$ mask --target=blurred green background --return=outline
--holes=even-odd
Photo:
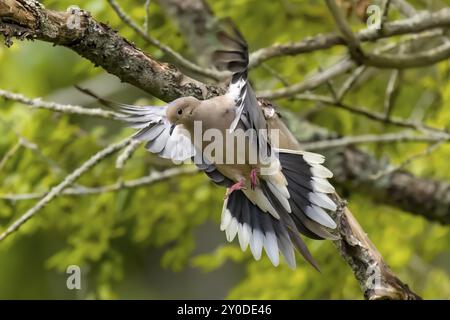
[[[310,299],[361,299],[362,295],[353,274],[330,242],[307,241],[322,270],[320,275],[298,257],[298,267],[294,272],[283,263],[275,269],[265,255],[258,263],[253,260],[249,251],[242,253],[237,243],[227,244],[219,226],[224,190],[211,184],[203,174],[171,179],[148,187],[82,197],[63,196],[53,201],[18,232],[0,244],[0,298],[129,299],[187,298]],[[134,132],[110,121],[58,114],[43,110],[33,110],[18,103],[0,100],[0,158],[17,143],[20,136],[35,144],[37,149],[21,147],[0,171],[0,195],[42,192],[61,181],[65,175],[106,145]],[[396,274],[424,298],[450,299],[450,228],[378,203],[348,186],[345,194],[351,210]],[[119,102],[163,104],[144,92],[124,84],[67,49],[40,42],[15,42],[11,49],[0,44],[0,88],[63,103],[86,105],[91,102],[72,87],[80,84]],[[298,40],[335,29],[323,1],[293,0],[266,1],[252,0],[208,0],[217,17],[232,17],[247,39],[252,51],[272,44]],[[426,114],[427,123],[437,126],[448,126],[450,118],[450,69],[447,61],[430,68],[408,70],[403,73],[402,85],[396,104],[395,115],[407,117],[413,112]],[[332,108],[316,110],[315,104],[288,100],[278,100],[281,107],[300,115],[312,110],[308,120],[343,135],[385,132],[385,126]],[[122,171],[115,170],[114,157],[101,163],[78,181],[82,186],[99,186],[143,176],[153,169],[161,170],[172,165],[153,156],[140,147]],[[97,19],[110,25],[151,55],[163,60],[163,53],[144,42],[119,20],[106,1],[98,0],[41,1],[48,8],[61,11],[73,4],[91,12]],[[290,83],[301,81],[305,75],[333,62],[346,51],[343,47],[310,54],[271,60],[266,64],[282,73]],[[192,59],[196,58],[174,24],[156,3],[151,2],[150,29],[152,35]],[[450,146],[444,145],[431,155],[410,164],[407,169],[419,176],[441,180],[450,180]],[[385,87],[390,74],[389,70],[376,72],[368,83],[349,95],[348,100],[379,112],[383,102]],[[367,145],[362,148],[398,164],[408,156],[424,149],[424,144]],[[33,205],[36,200],[12,201],[0,200],[0,230]],[[264,67],[251,72],[252,83],[260,90],[282,86]],[[67,290],[65,269],[74,263],[82,269],[82,290]],[[118,1],[137,22],[144,23],[144,0]],[[443,1],[410,1],[422,9],[437,9],[450,4]],[[353,17],[352,22],[357,30],[366,27]]]

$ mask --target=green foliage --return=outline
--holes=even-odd
[[[242,253],[237,244],[225,244],[225,236],[218,231],[224,190],[213,186],[204,176],[176,177],[147,187],[80,197],[61,197],[52,202],[15,234],[0,244],[0,298],[95,298],[108,299],[125,297],[156,298],[163,296],[157,290],[182,271],[183,279],[166,297],[174,297],[183,285],[185,296],[269,299],[362,298],[359,287],[348,267],[330,242],[307,241],[323,272],[318,273],[299,258],[297,270],[290,270],[285,263],[275,269],[264,255],[261,261],[253,261],[249,251]],[[115,123],[35,110],[17,103],[0,100],[0,158],[18,142],[20,136],[37,145],[37,150],[21,146],[0,172],[0,195],[45,192],[105,145],[129,135],[132,131],[119,129]],[[428,222],[421,218],[374,202],[353,190],[347,197],[353,212],[393,270],[417,292],[427,298],[450,299],[450,234],[447,227]],[[232,0],[234,1],[208,1],[219,17],[231,16],[246,36],[252,50],[272,44],[293,41],[333,30],[332,22],[323,2],[307,0],[278,1]],[[104,72],[67,49],[39,42],[16,42],[12,48],[0,47],[0,88],[34,96],[48,97],[86,79],[93,79]],[[423,112],[430,125],[447,126],[450,120],[450,86],[448,61],[433,68],[405,71],[393,114],[404,117]],[[299,113],[315,110],[309,117],[310,121],[343,135],[386,132],[385,125],[330,108],[317,108],[316,104],[281,99],[280,107]],[[104,161],[77,182],[81,185],[95,187],[144,176],[152,169],[164,169],[171,164],[157,159],[140,148],[121,172],[114,168],[115,157]],[[266,63],[284,75],[289,83],[301,81],[308,74],[330,65],[346,52],[342,47],[312,54],[274,59]],[[120,21],[104,0],[42,1],[49,8],[63,10],[73,4],[90,11],[99,20],[108,23],[123,35],[157,58],[164,58],[161,52],[145,43]],[[381,112],[389,71],[370,73],[370,85],[360,86],[346,98],[348,102]],[[155,3],[151,4],[150,33],[186,56],[189,52],[188,46],[173,24]],[[408,169],[418,176],[449,181],[448,161],[450,148],[446,145],[434,153],[409,165]],[[368,151],[397,163],[425,148],[424,144],[366,145]],[[36,200],[16,201],[0,200],[0,230],[35,204]],[[82,292],[72,292],[65,288],[65,269],[72,264],[80,265],[85,275]],[[281,88],[282,84],[263,68],[251,72],[252,80],[258,89]],[[144,1],[118,1],[130,15],[140,23],[145,20]],[[231,289],[226,294],[213,287],[220,280]],[[125,98],[132,102],[143,97],[134,94]],[[69,95],[62,102],[77,102]],[[329,94],[325,87],[317,89],[319,93]],[[365,26],[354,21],[355,30]],[[341,85],[345,76],[332,82]],[[197,280],[188,282],[193,273]],[[422,7],[425,1],[416,1]],[[124,101],[121,95],[114,99]],[[169,273],[169,277],[157,277]]]

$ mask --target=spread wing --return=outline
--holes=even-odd
[[[142,106],[143,107],[129,106],[120,106],[119,109],[120,114],[119,119],[128,123],[129,126],[139,130],[134,136],[135,139],[146,142],[145,148],[149,151],[157,154],[163,158],[171,159],[177,162],[181,162],[191,158],[197,153],[191,141],[189,132],[181,125],[176,125],[171,133],[171,125],[166,117],[166,107]]]
[[[170,159],[181,162],[191,158],[198,168],[206,174],[215,184],[227,187],[231,186],[233,182],[218,171],[214,164],[205,157],[191,142],[189,132],[180,125],[175,126],[175,128],[170,134],[171,126],[165,116],[165,108],[148,106],[142,107],[127,106],[120,109],[124,115],[121,119],[130,123],[130,126],[141,130],[133,137],[143,141],[148,141],[146,147],[150,152],[159,154],[161,157]]]
[[[204,172],[211,180],[211,181],[220,186],[228,187],[232,186],[234,182],[228,178],[224,176],[210,160],[206,158],[207,157],[198,150],[192,160],[199,170]]]
[[[215,51],[213,59],[216,65],[220,69],[225,69],[233,73],[226,95],[230,97],[235,103],[235,117],[230,126],[230,131],[233,132],[237,127],[241,128],[245,131],[252,130],[257,133],[254,137],[256,149],[259,155],[264,159],[271,154],[271,150],[268,138],[261,130],[267,129],[267,124],[262,109],[248,80],[248,67],[249,61],[248,46],[242,35],[233,24],[232,22],[227,20],[223,27],[231,30],[226,31],[222,30],[218,32],[218,39],[225,49]]]
[[[117,119],[126,123],[128,126],[140,130],[132,137],[138,140],[146,142],[145,148],[149,151],[167,159],[171,159],[176,162],[181,162],[191,158],[197,153],[190,139],[189,133],[182,125],[178,125],[172,128],[166,116],[166,110],[167,106],[160,107],[154,106],[136,106],[119,103],[106,100],[98,96],[89,90],[83,88],[77,87],[77,89],[88,95],[93,97],[106,106],[115,110]]]
[[[254,92],[248,80],[248,67],[249,61],[248,46],[242,35],[233,24],[230,22],[225,25],[231,29],[229,32],[223,31],[218,31],[218,40],[225,46],[226,50],[217,50],[214,54],[214,59],[217,67],[221,69],[225,69],[233,73],[232,79],[229,85],[227,93],[235,102],[236,106],[236,116],[230,127],[231,131],[235,130],[239,122],[243,125],[244,130],[251,129],[259,130],[262,129],[267,129],[267,124]]]
[[[294,247],[317,269],[317,265],[299,234],[315,239],[338,239],[331,231],[336,228],[336,224],[327,213],[337,210],[336,205],[329,196],[335,190],[327,180],[333,174],[321,165],[325,159],[319,155],[299,151],[272,149],[268,140],[257,134],[258,141],[257,146],[261,155],[262,148],[266,143],[267,150],[278,158],[274,162],[276,170],[269,174],[260,176],[259,186],[254,190],[234,191],[225,202],[222,214],[221,229],[225,231],[229,242],[237,235],[243,251],[249,245],[252,253],[256,260],[260,258],[263,247],[274,266],[279,264],[279,252],[281,252],[290,266],[295,267]],[[230,131],[237,128],[260,130],[267,129],[267,124],[261,107],[248,81],[248,48],[246,42],[236,28],[232,27],[232,33],[219,32],[219,41],[229,49],[214,52],[217,67],[231,71],[233,75],[227,93],[236,103],[236,116],[230,127]]]
[[[182,125],[178,125],[172,130],[171,126],[166,116],[166,106],[161,107],[151,106],[135,106],[114,102],[104,99],[87,89],[76,86],[78,90],[94,98],[104,105],[115,110],[117,119],[125,122],[131,127],[139,130],[133,137],[138,140],[146,142],[145,146],[148,151],[155,153],[164,158],[172,159],[175,162],[182,162],[188,159],[192,160],[199,170],[204,172],[215,184],[227,187],[231,186],[233,182],[218,171],[212,162],[205,158],[200,151],[195,148],[190,139],[190,134]]]

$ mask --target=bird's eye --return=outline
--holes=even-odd
[[[178,109],[177,112],[178,115],[182,115],[183,112],[182,109]]]

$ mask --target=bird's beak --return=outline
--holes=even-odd
[[[172,124],[169,131],[169,133],[171,136],[175,128],[176,124]]]

